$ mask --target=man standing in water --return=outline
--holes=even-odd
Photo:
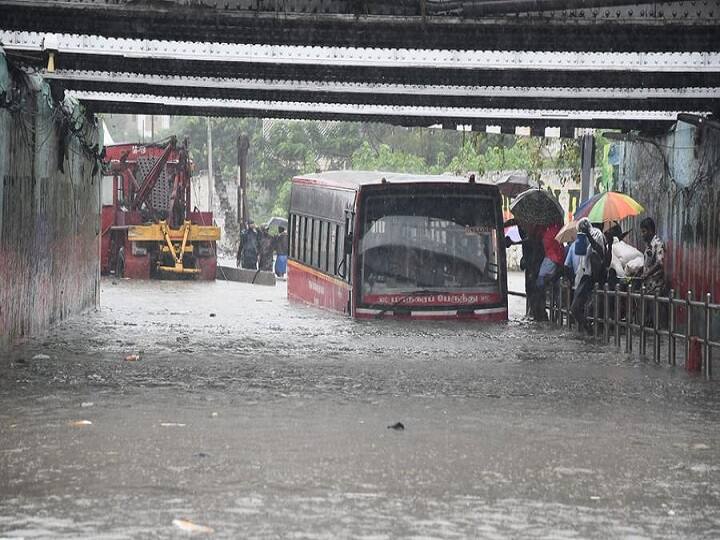
[[[287,268],[288,240],[288,235],[283,227],[279,227],[278,235],[274,237],[274,248],[276,255],[274,270],[276,277],[280,278],[284,278]]]
[[[262,271],[271,271],[273,264],[273,251],[274,239],[271,235],[267,226],[262,226],[259,235],[259,269]]]
[[[259,248],[259,235],[253,220],[249,220],[247,228],[242,231],[240,239],[236,261],[237,265],[244,269],[256,270]]]

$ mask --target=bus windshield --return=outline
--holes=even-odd
[[[365,200],[358,253],[360,257],[361,302],[365,304],[385,304],[410,293],[405,304],[483,304],[496,299],[500,291],[498,259],[496,202],[490,197],[466,193],[450,194],[429,193],[425,194],[371,195]],[[427,295],[412,295],[413,290],[431,289],[439,293],[434,302]]]

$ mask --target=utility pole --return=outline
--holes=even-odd
[[[213,161],[212,136],[211,118],[207,117],[207,144],[208,152],[207,150],[208,172],[208,211],[213,211],[213,190],[214,184]]]
[[[249,146],[249,139],[247,135],[242,134],[238,137],[237,144],[237,209],[238,222],[242,231],[247,225],[247,221],[249,217],[247,213],[247,161]]]
[[[581,160],[581,194],[580,201],[581,203],[587,200],[593,195],[594,185],[593,171],[595,166],[595,140],[594,135],[590,133],[582,136],[580,140]]]

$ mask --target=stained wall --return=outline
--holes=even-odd
[[[620,190],[631,195],[644,205],[646,212],[635,220],[633,238],[637,245],[643,245],[638,233],[638,220],[648,215],[655,220],[659,234],[666,244],[667,252],[666,270],[670,286],[684,296],[691,289],[695,298],[710,292],[715,301],[720,301],[720,131],[706,127],[698,128],[679,121],[673,130],[664,136],[649,138],[642,137],[635,141],[624,143],[624,154],[620,171]]]
[[[49,86],[37,76],[29,76],[8,65],[0,48],[0,345],[6,345],[24,336],[40,333],[50,325],[82,310],[96,305],[99,288],[99,176],[96,157],[99,136],[95,119],[84,115],[81,106],[68,99],[58,102],[53,100]]]

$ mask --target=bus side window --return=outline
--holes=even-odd
[[[325,246],[326,240],[327,225],[325,221],[321,220],[319,226],[318,249],[319,252],[318,267],[321,271],[326,271],[325,258],[326,260],[326,253]]]
[[[317,232],[318,228],[318,220],[312,217],[311,222],[310,244],[309,265],[317,267],[317,242],[318,236]]]
[[[331,232],[334,228],[333,224],[329,222],[326,222],[326,229],[324,238],[324,242],[325,252],[323,262],[325,271],[331,274],[332,270],[330,260],[330,252],[331,242],[330,240],[331,236]]]
[[[307,261],[307,254],[308,232],[308,218],[305,216],[301,216],[301,234],[302,238],[301,245],[301,250],[302,250],[300,259],[303,263]]]
[[[317,269],[321,269],[321,252],[323,223],[322,220],[317,219],[316,222],[316,231],[315,244],[316,248],[315,250],[316,256],[315,261]]]

